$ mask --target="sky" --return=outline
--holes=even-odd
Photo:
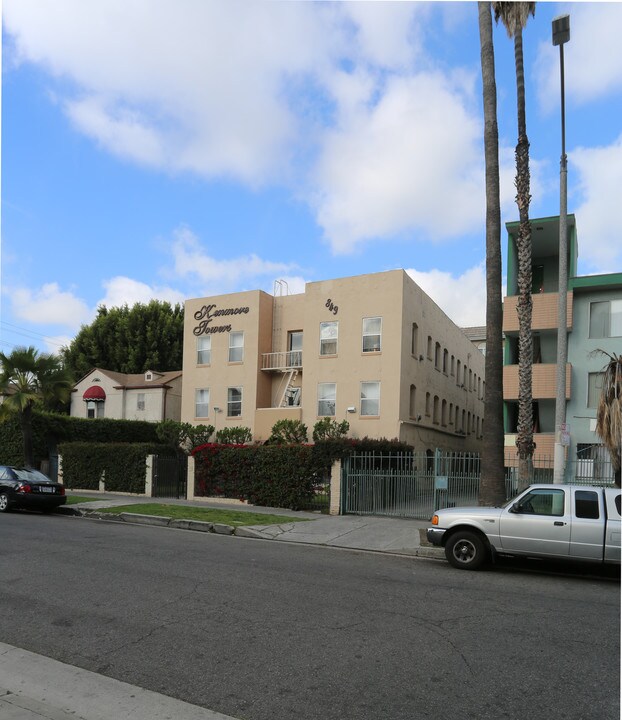
[[[481,75],[477,2],[291,2],[254,0],[2,0],[1,248],[0,351],[27,344],[54,353],[95,317],[98,305],[117,306],[158,299],[172,302],[244,290],[275,291],[275,280],[291,294],[304,291],[305,282],[404,268],[459,326],[485,325],[485,201]],[[551,44],[551,20],[570,13],[571,38],[565,49],[568,211],[576,215],[580,274],[622,271],[622,244],[615,219],[622,200],[622,54],[619,50],[622,3],[539,3],[524,32],[527,120],[531,162],[531,218],[558,215],[561,140],[559,49]],[[494,31],[500,149],[502,223],[518,220],[515,198],[516,90],[513,43],[501,24]],[[505,228],[501,240],[505,259]]]

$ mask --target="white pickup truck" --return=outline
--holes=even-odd
[[[432,526],[427,531],[427,539],[434,545],[444,547],[447,560],[456,568],[476,570],[497,554],[561,559],[588,562],[620,564],[621,502],[621,488],[612,488],[551,484],[532,485],[503,507],[456,507],[439,510],[432,516]]]

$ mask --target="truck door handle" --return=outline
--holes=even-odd
[[[554,524],[556,526],[562,526],[566,525],[566,523],[561,521],[555,521]]]

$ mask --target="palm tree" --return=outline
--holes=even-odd
[[[3,401],[0,405],[0,421],[14,414],[18,415],[22,433],[24,461],[27,466],[34,466],[32,423],[33,407],[58,402],[66,402],[69,398],[73,384],[70,373],[62,367],[61,362],[56,356],[40,352],[33,347],[17,347],[8,355],[0,352],[0,395]]]
[[[596,424],[596,432],[610,453],[615,476],[615,483],[619,488],[621,484],[622,429],[622,356],[600,350],[599,352],[607,356],[610,360],[603,369],[603,375],[602,388],[597,409]]]
[[[501,224],[499,178],[497,103],[491,9],[489,2],[478,2],[484,113],[484,137],[486,184],[486,320],[487,327],[485,369],[486,377],[485,406],[485,427],[482,451],[479,503],[483,505],[498,505],[505,502],[503,408],[502,301]]]
[[[517,437],[516,442],[519,459],[519,487],[528,485],[534,451],[533,430],[532,378],[533,351],[532,336],[532,296],[531,226],[529,219],[530,187],[529,154],[529,144],[526,127],[525,90],[522,32],[530,15],[535,16],[535,2],[492,2],[496,21],[501,20],[510,38],[514,38],[515,64],[517,87],[518,138],[515,152],[516,162],[516,201],[519,212],[519,230],[516,242],[518,263],[518,296],[517,309],[519,324],[519,399]]]

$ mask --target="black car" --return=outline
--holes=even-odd
[[[33,469],[0,465],[0,512],[7,512],[13,508],[37,509],[45,512],[49,512],[66,503],[65,489],[62,484],[54,482],[41,472]]]

